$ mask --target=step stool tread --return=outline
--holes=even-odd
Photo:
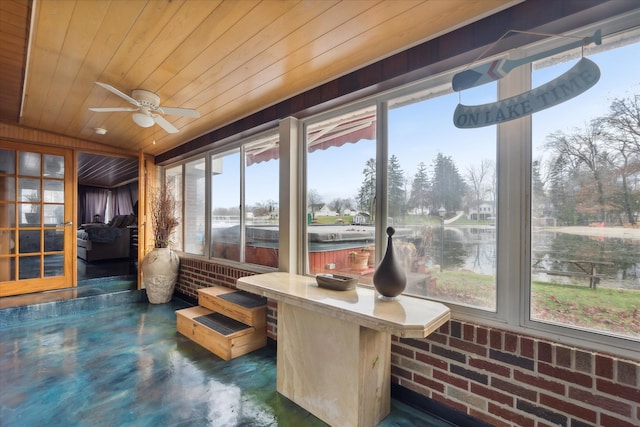
[[[219,286],[215,285],[217,286],[206,287],[208,288],[201,288],[197,290],[198,294],[204,294],[210,296],[217,296],[235,291],[234,289],[223,286]]]
[[[244,291],[236,291],[218,295],[218,298],[220,298],[246,308],[253,308],[262,306],[267,304],[267,299],[258,295],[254,294]]]
[[[219,333],[226,336],[246,329],[250,329],[251,327],[243,323],[228,317],[220,313],[216,312],[192,318],[193,320],[204,325],[209,328],[214,330]]]

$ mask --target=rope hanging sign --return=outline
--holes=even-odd
[[[581,94],[596,84],[600,77],[600,71],[597,65],[592,61],[584,57],[567,72],[541,86],[510,98],[491,103],[473,106],[458,104],[455,110],[453,119],[455,127],[462,128],[474,128],[492,125],[516,119],[545,109],[561,103]],[[580,46],[585,46],[591,43],[601,45],[601,33],[599,29],[594,35],[563,46],[517,60],[501,59],[487,63],[462,71],[453,77],[452,86],[455,91],[459,91],[500,79],[518,66]]]

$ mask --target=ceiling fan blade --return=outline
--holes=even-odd
[[[139,102],[133,98],[110,85],[96,81],[95,83],[100,86],[118,96],[137,106],[140,106]]]
[[[199,118],[200,116],[197,110],[193,109],[176,107],[168,107],[160,106],[157,111],[161,113],[172,115],[176,115],[188,117]]]
[[[99,107],[92,107],[88,109],[95,112],[129,112],[138,111],[139,109],[140,108],[122,107],[107,107],[103,108]]]
[[[155,114],[151,116],[154,120],[156,124],[163,128],[166,132],[171,133],[178,133],[179,131],[178,129],[161,116],[159,115],[155,115]]]

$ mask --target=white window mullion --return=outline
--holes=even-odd
[[[300,206],[305,206],[303,192],[303,185],[301,177],[299,137],[298,120],[290,117],[281,121],[279,125],[280,157],[280,176],[279,205],[280,209],[279,222],[279,270],[292,273],[302,273],[301,261],[302,257],[297,257],[298,253],[305,253],[301,250],[304,246],[304,239],[300,236],[302,225],[299,218],[306,218],[306,213],[299,214]]]
[[[212,211],[211,190],[212,185],[211,181],[212,171],[211,156],[207,155],[205,158],[205,181],[204,185],[205,207],[205,230],[203,254],[206,258],[211,258],[211,236],[212,218],[211,209]]]
[[[530,216],[528,207],[531,148],[531,115],[519,119],[503,123],[497,126],[498,151],[497,155],[498,177],[498,262],[497,317],[505,320],[510,326],[517,327],[522,325],[525,316],[523,308],[528,302],[528,286],[522,286],[527,281],[528,273]],[[513,70],[498,82],[498,99],[504,99],[530,90],[531,80],[531,65],[527,64]]]
[[[246,262],[245,252],[246,254],[246,213],[245,190],[245,182],[246,184],[245,175],[245,147],[243,144],[240,148],[239,164],[240,172],[240,189],[239,224],[240,240],[239,244],[240,248],[240,262]]]
[[[377,147],[376,156],[377,167],[376,190],[376,204],[375,208],[376,218],[376,242],[380,243],[376,245],[376,266],[378,260],[381,260],[386,250],[387,235],[386,231],[388,219],[388,166],[389,160],[388,137],[388,105],[385,101],[384,103],[378,103],[376,126],[376,143]]]

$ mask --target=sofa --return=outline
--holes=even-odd
[[[137,224],[137,218],[133,215],[117,215],[107,224],[83,224],[77,231],[77,257],[88,262],[125,258],[128,258],[130,254],[130,233],[129,226],[133,226]]]

